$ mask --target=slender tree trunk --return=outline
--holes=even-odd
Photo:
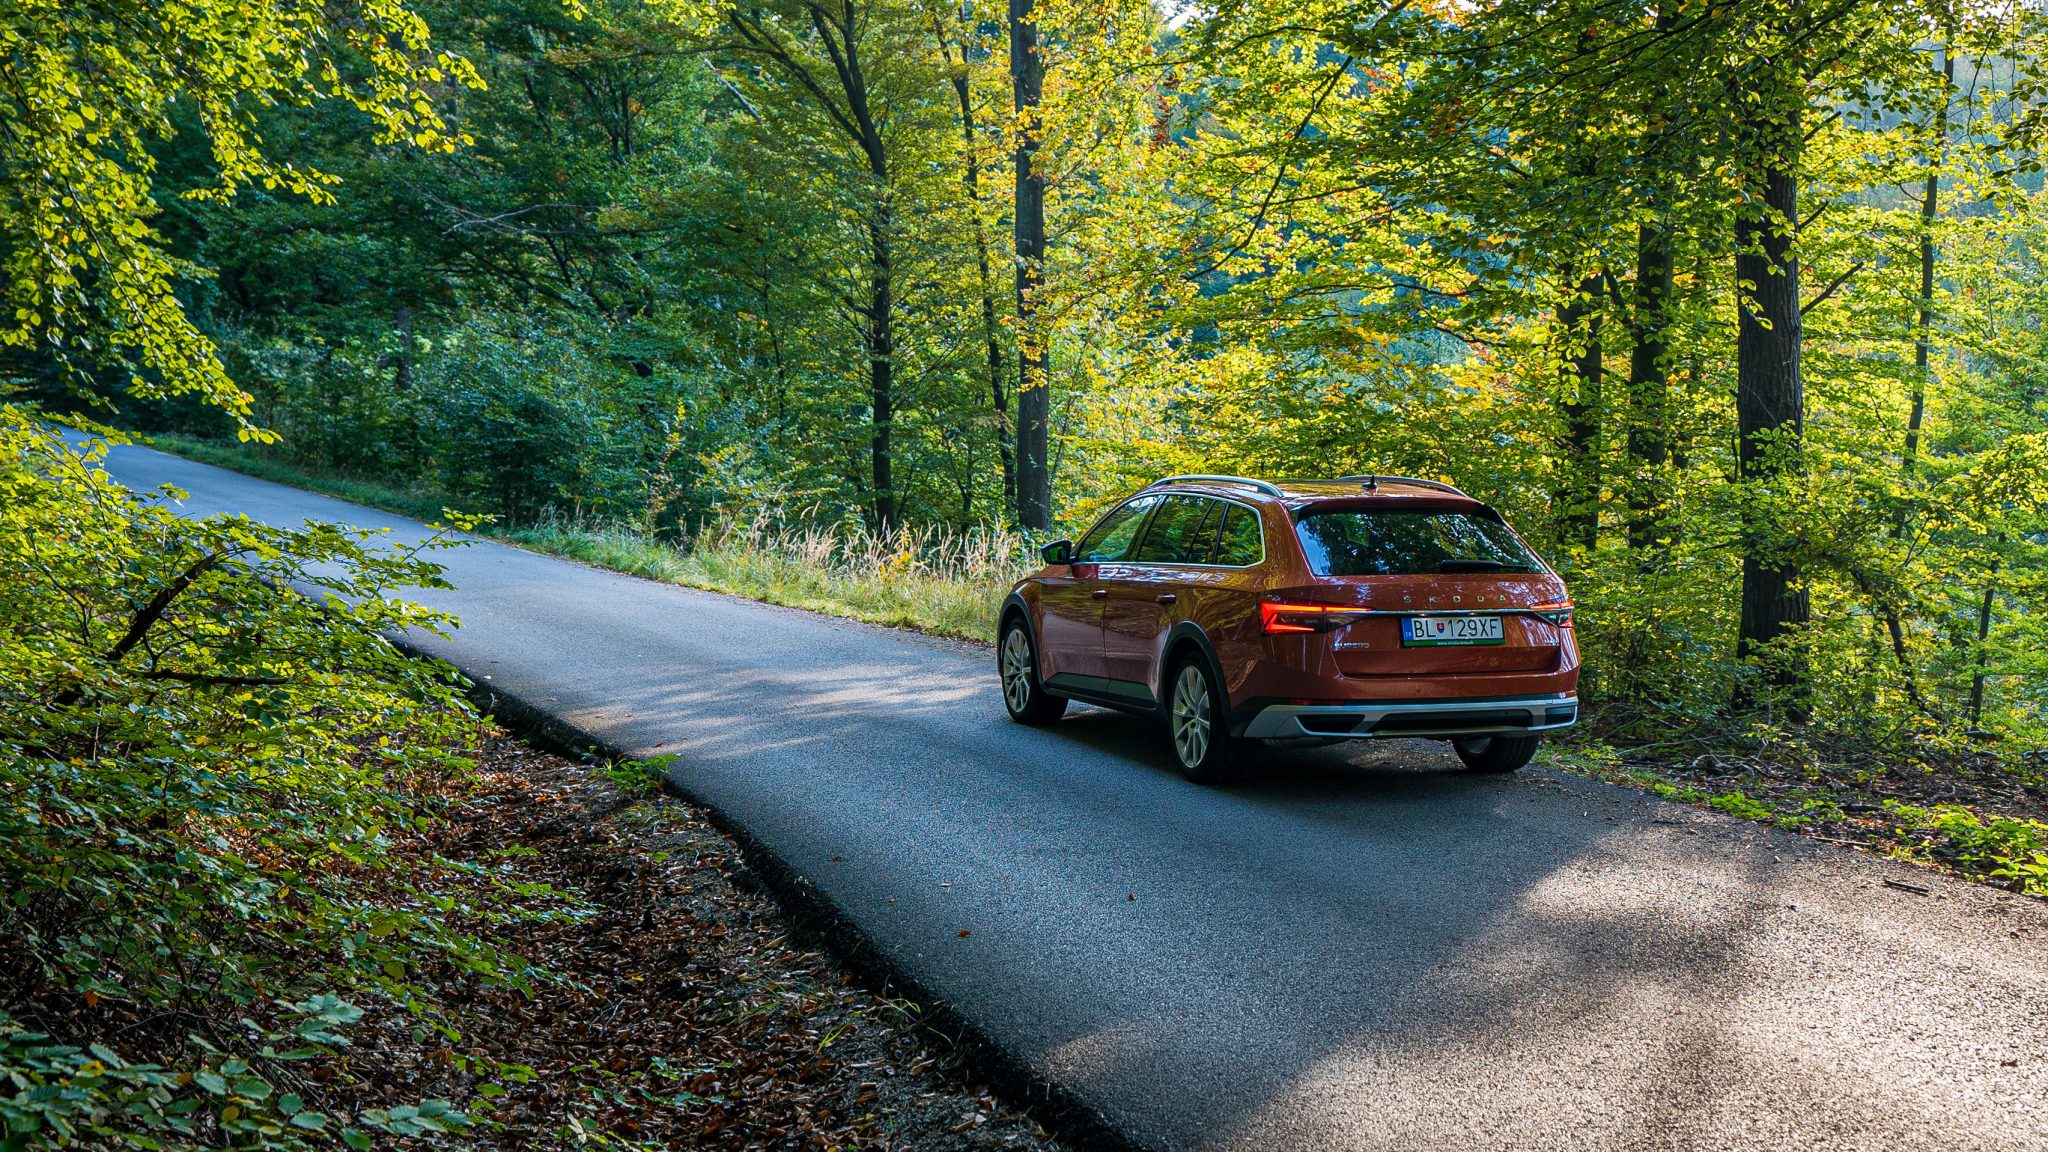
[[[1677,180],[1669,177],[1657,181],[1647,199],[1645,220],[1639,225],[1633,299],[1629,318],[1632,344],[1629,387],[1630,415],[1625,441],[1628,475],[1627,541],[1643,572],[1662,566],[1662,541],[1670,537],[1671,476],[1668,471],[1674,437],[1670,387],[1669,332],[1673,309],[1675,242],[1673,215]],[[1666,107],[1660,100],[1645,108],[1647,127],[1642,139],[1643,159],[1652,166],[1669,162],[1661,155],[1667,142]],[[1660,2],[1655,23],[1660,37],[1676,24],[1677,3]]]
[[[872,110],[856,33],[860,23],[851,4],[843,4],[835,18],[815,3],[808,6],[813,28],[825,41],[846,100],[855,140],[867,161],[874,197],[870,219],[870,258],[866,335],[870,369],[871,411],[871,497],[877,527],[886,530],[896,523],[899,510],[892,475],[894,332],[894,201],[886,149],[877,120]]]
[[[1015,515],[1017,488],[1011,453],[1007,392],[988,235],[982,214],[976,129],[971,97],[967,43],[963,35],[960,63],[951,79],[959,107],[963,136],[963,182],[973,219],[986,363],[995,423],[995,436],[1002,478],[1002,507],[1007,515]],[[941,52],[945,51],[945,39],[940,31]]]
[[[1978,607],[1976,623],[1976,642],[1973,659],[1973,672],[1968,705],[1969,723],[1974,726],[1980,723],[1987,675],[1987,647],[1995,601],[1998,560],[1994,558]],[[1995,541],[2002,546],[2006,537],[2001,532]]]
[[[1761,210],[1746,208],[1737,221],[1735,271],[1738,286],[1737,360],[1738,476],[1744,485],[1761,487],[1800,469],[1803,432],[1802,341],[1798,261],[1794,250],[1804,95],[1791,77],[1766,65],[1766,90],[1753,105],[1755,120],[1747,126],[1753,153],[1749,179],[1762,193]],[[1742,581],[1738,656],[1763,658],[1778,641],[1810,622],[1810,605],[1796,561],[1789,557],[1778,527],[1751,514],[1743,535]],[[1805,671],[1782,658],[1767,661],[1766,683],[1791,689],[1803,683]]]
[[[801,9],[830,62],[844,106],[826,93],[811,69],[793,57],[781,32],[750,5],[724,8],[723,22],[751,53],[759,55],[808,90],[861,153],[868,169],[871,199],[864,222],[868,235],[867,298],[860,308],[871,395],[870,471],[872,490],[864,497],[871,502],[875,524],[884,530],[896,522],[899,510],[892,475],[892,448],[894,341],[894,202],[886,145],[871,102],[860,51],[863,19],[852,0],[829,4],[821,0],[805,0]]]
[[[1044,179],[1034,166],[1041,136],[1039,113],[1043,87],[1043,59],[1038,50],[1038,30],[1033,21],[1034,0],[1008,0],[1010,61],[1016,117],[1014,236],[1019,374],[1017,477],[1019,522],[1028,529],[1049,529],[1052,520],[1049,457],[1049,386],[1046,340],[1039,321],[1039,291],[1042,286],[1045,249]]]
[[[1565,547],[1590,551],[1597,546],[1601,481],[1601,390],[1604,373],[1600,305],[1601,278],[1595,274],[1575,283],[1572,295],[1558,307],[1556,319],[1562,344],[1559,408],[1563,423],[1554,496],[1557,538]]]
[[[1954,81],[1954,55],[1945,43],[1943,49],[1943,105],[1936,119],[1936,139],[1925,181],[1920,213],[1921,233],[1919,249],[1920,263],[1919,303],[1915,337],[1915,372],[1904,452],[1904,468],[1910,476],[1917,468],[1925,410],[1926,388],[1930,372],[1934,276],[1937,254],[1932,230],[1938,214],[1940,168],[1946,152],[1948,125],[1947,99]]]
[[[1673,283],[1673,235],[1668,218],[1657,218],[1639,227],[1637,265],[1631,323],[1633,345],[1630,366],[1631,412],[1626,444],[1630,472],[1628,542],[1644,569],[1654,568],[1670,531],[1667,525],[1672,483],[1669,466],[1672,452],[1673,414],[1670,395],[1668,334],[1671,319]],[[1661,203],[1653,211],[1666,211]]]
[[[873,500],[877,525],[886,531],[896,523],[898,511],[892,477],[893,365],[893,208],[884,189],[871,235],[870,295],[867,318],[871,397],[871,448]]]
[[[400,306],[396,313],[396,328],[399,339],[399,346],[394,368],[393,389],[401,393],[411,389],[413,381],[414,329],[412,309],[408,306]]]

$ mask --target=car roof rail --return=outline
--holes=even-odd
[[[1356,475],[1341,477],[1338,482],[1343,483],[1358,483],[1371,487],[1377,487],[1380,482],[1400,483],[1464,496],[1468,495],[1455,486],[1443,482],[1396,475]]]
[[[1149,484],[1148,489],[1176,483],[1210,483],[1227,484],[1248,487],[1264,494],[1276,497],[1284,496],[1283,490],[1268,481],[1238,476],[1214,474],[1183,474],[1166,477]]]

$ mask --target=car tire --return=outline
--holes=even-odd
[[[1458,756],[1469,770],[1480,773],[1501,774],[1514,772],[1530,762],[1538,745],[1538,737],[1534,735],[1505,735],[1461,738],[1451,741]]]
[[[1225,698],[1209,666],[1199,654],[1189,654],[1176,663],[1167,682],[1166,716],[1170,747],[1183,774],[1193,782],[1205,784],[1223,783],[1233,777],[1241,742],[1227,732]]]
[[[1030,726],[1045,726],[1056,721],[1065,713],[1069,700],[1047,692],[1038,674],[1038,658],[1030,632],[1021,618],[1012,616],[1005,622],[998,646],[999,675],[1006,710],[1013,721]]]

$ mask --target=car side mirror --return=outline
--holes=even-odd
[[[1044,546],[1041,550],[1041,556],[1048,565],[1066,565],[1074,562],[1074,546],[1072,541],[1067,539],[1058,539]]]

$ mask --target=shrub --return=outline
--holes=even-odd
[[[315,524],[284,530],[229,516],[188,521],[117,486],[96,466],[101,447],[74,447],[15,407],[0,408],[0,826],[0,1112],[6,1147],[67,1137],[100,1146],[300,1146],[309,1141],[367,1143],[363,1128],[425,1132],[461,1123],[461,1117],[433,1102],[362,1112],[345,1133],[313,1105],[312,1089],[280,1090],[288,1066],[339,1047],[358,1012],[346,997],[374,995],[431,1017],[435,1011],[417,976],[426,964],[517,984],[533,974],[467,931],[483,915],[456,898],[453,877],[392,869],[390,849],[468,778],[474,723],[447,668],[403,657],[382,634],[441,625],[444,619],[390,595],[400,585],[446,586],[418,549],[375,548],[372,535]],[[225,1033],[203,1022],[241,1019]]]
[[[2033,821],[1999,817],[1984,819],[1967,809],[1949,804],[1925,808],[1888,801],[1886,807],[1897,822],[1900,837],[1921,852],[1945,859],[1965,870],[2002,882],[2013,890],[2048,896],[2048,825]]]

